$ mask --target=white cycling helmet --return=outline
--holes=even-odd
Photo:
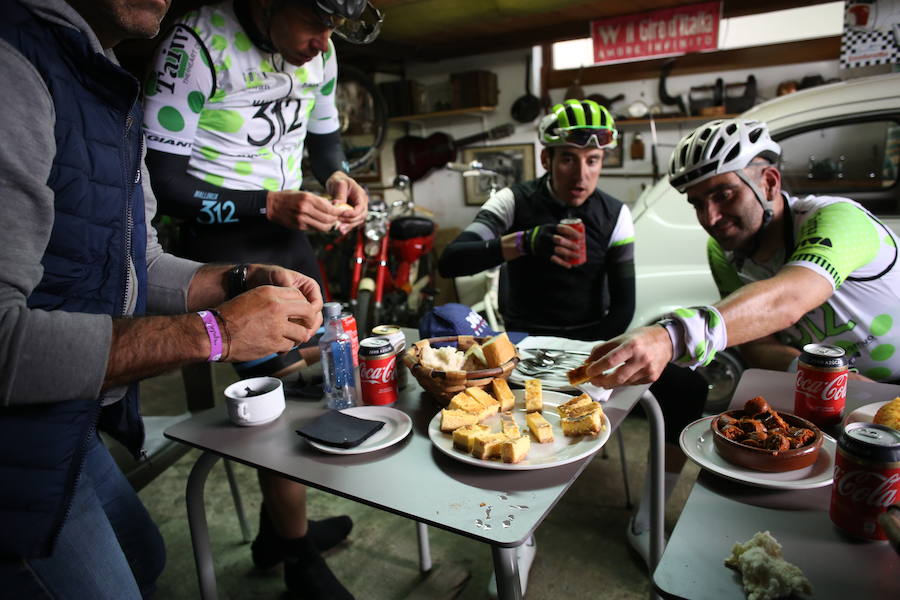
[[[777,165],[781,155],[781,147],[771,137],[765,123],[755,120],[727,119],[713,121],[699,127],[683,138],[677,145],[671,157],[668,172],[670,184],[683,194],[688,187],[720,174],[733,172],[751,188],[764,211],[764,227],[771,218],[772,212],[771,203],[763,195],[754,181],[744,173],[744,169],[756,158],[761,158]]]

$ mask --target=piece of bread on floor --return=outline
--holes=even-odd
[[[542,412],[543,407],[542,396],[542,385],[540,379],[529,379],[525,381],[525,409],[527,413],[536,412]]]
[[[500,404],[496,399],[483,389],[480,387],[469,387],[464,391],[477,402],[481,405],[488,415],[499,412],[500,408]]]
[[[479,459],[500,458],[500,447],[503,442],[508,440],[507,436],[501,433],[484,433],[475,436],[472,451],[472,455]]]
[[[537,412],[531,412],[526,415],[526,422],[532,434],[539,443],[548,443],[554,440],[551,424],[545,419],[541,413]]]
[[[509,412],[500,413],[501,425],[501,431],[510,438],[518,438],[521,434],[520,429],[513,415]]]
[[[451,432],[461,427],[477,424],[480,420],[478,414],[456,409],[442,409],[441,414],[441,432]]]
[[[587,373],[587,370],[591,363],[585,362],[585,363],[567,372],[567,377],[570,385],[575,386],[591,381]]]
[[[493,395],[500,403],[500,410],[504,412],[512,410],[515,406],[515,397],[506,380],[501,378],[496,378],[491,381],[491,386]]]
[[[494,336],[486,341],[482,345],[482,350],[486,363],[489,368],[497,367],[503,364],[517,355],[516,349],[505,332]]]
[[[530,448],[531,442],[530,438],[527,434],[514,438],[508,439],[500,444],[501,460],[505,463],[517,463],[525,458]]]
[[[595,435],[601,432],[603,428],[602,408],[599,403],[592,402],[593,406],[585,407],[586,412],[572,413],[567,416],[561,417],[560,422],[561,427],[565,436],[570,437],[585,435]]]
[[[489,427],[478,424],[474,424],[458,428],[453,431],[453,444],[455,448],[467,453],[471,453],[474,446],[474,442],[477,436],[489,432]]]
[[[557,407],[560,417],[568,417],[573,418],[589,412],[593,411],[595,402],[588,394],[582,394]]]

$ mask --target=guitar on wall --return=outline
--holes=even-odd
[[[441,167],[448,163],[456,160],[458,149],[467,145],[473,144],[483,140],[501,138],[514,134],[514,124],[508,123],[493,128],[489,131],[455,140],[446,133],[437,132],[425,138],[414,136],[404,136],[396,140],[393,147],[396,169],[399,174],[406,175],[412,181],[417,181],[423,177],[432,169]]]

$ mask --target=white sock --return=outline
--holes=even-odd
[[[650,521],[650,501],[651,481],[649,465],[646,472],[643,490],[639,502],[638,507],[633,518],[636,532],[640,532],[649,527]],[[677,483],[680,473],[664,471],[664,500],[668,500],[672,493]]]

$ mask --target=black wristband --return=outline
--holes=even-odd
[[[237,264],[226,272],[226,289],[229,299],[233,298],[246,291],[246,280],[248,268],[248,264]]]

